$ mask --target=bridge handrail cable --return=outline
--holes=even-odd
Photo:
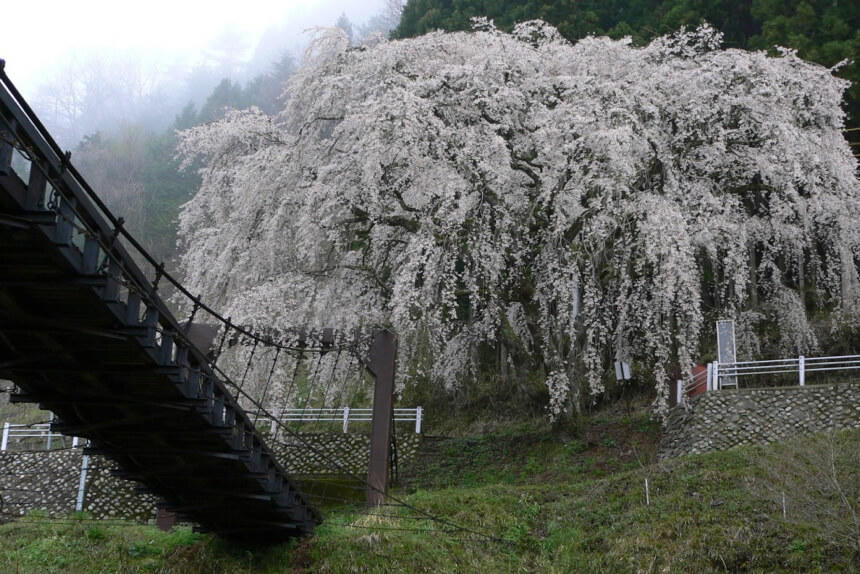
[[[5,73],[5,63],[0,59],[0,81],[26,115],[27,119],[40,137],[31,139],[38,145],[44,141],[48,149],[40,150],[62,176],[69,174],[72,179],[66,181],[77,201],[84,197],[92,202],[106,222],[87,210],[76,210],[76,214],[89,225],[95,228],[95,235],[105,252],[114,255],[113,259],[118,263],[132,262],[130,256],[120,243],[114,240],[121,235],[156,272],[157,279],[165,279],[197,308],[204,311],[223,324],[225,328],[264,345],[284,350],[298,351],[331,350],[331,345],[315,349],[307,345],[289,345],[235,323],[205,303],[192,293],[143,247],[124,226],[124,219],[115,216],[69,160],[70,152],[64,153],[47,129]],[[123,265],[125,271],[133,277],[140,293],[152,297],[157,289],[157,283],[151,283],[136,265]],[[159,297],[153,297],[153,303],[162,303]],[[181,332],[178,323],[169,326]],[[171,315],[165,306],[161,311]],[[345,348],[354,348],[349,343]]]

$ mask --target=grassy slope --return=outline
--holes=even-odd
[[[788,446],[757,447],[654,463],[653,454],[659,428],[642,416],[617,416],[594,419],[578,439],[524,426],[491,436],[428,440],[424,462],[404,477],[401,492],[408,502],[467,527],[505,539],[498,542],[424,520],[369,516],[347,508],[332,512],[313,538],[269,549],[244,549],[183,530],[166,535],[150,527],[109,526],[82,521],[55,524],[33,516],[31,522],[0,525],[0,571],[5,572],[393,572],[719,572],[727,571],[800,572],[854,571],[859,565],[850,541],[838,537],[846,524],[844,515],[811,519],[795,509],[791,486],[777,486],[790,491],[788,521],[773,497],[775,486],[772,470],[806,452],[821,452],[828,443],[817,437]],[[837,434],[834,468],[856,510],[860,431]],[[649,479],[651,505],[645,505],[644,479]],[[402,514],[401,509],[388,507],[380,512],[386,515]]]

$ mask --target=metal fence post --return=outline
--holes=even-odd
[[[712,382],[712,390],[720,390],[719,375],[719,362],[714,360],[712,370],[713,375]]]
[[[805,385],[805,357],[801,354],[798,359],[799,383],[800,387]]]
[[[349,419],[349,413],[350,409],[348,406],[344,406],[346,407],[343,407],[343,433],[347,433],[348,431]]]
[[[49,424],[47,428],[46,450],[51,450],[52,442],[52,429],[51,424],[54,420],[54,413],[51,411],[49,419]]]
[[[676,379],[676,405],[680,405],[682,402],[682,388],[683,384],[682,380],[678,379],[677,381]]]
[[[78,490],[75,510],[79,512],[82,511],[83,507],[85,488],[89,459],[89,455],[83,455],[82,460],[82,464]]]
[[[4,452],[7,450],[8,440],[10,428],[10,424],[7,420],[4,424],[2,439],[2,445],[0,445],[0,452]]]
[[[423,409],[420,405],[416,409],[416,425],[415,430],[416,434],[421,434],[422,421]]]

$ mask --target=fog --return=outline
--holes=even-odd
[[[6,72],[64,145],[74,146],[84,134],[110,129],[116,122],[137,122],[159,130],[169,125],[184,105],[193,100],[198,107],[224,77],[240,84],[268,71],[289,52],[297,63],[315,27],[333,26],[343,14],[358,35],[369,30],[398,1],[374,0],[359,3],[342,0],[245,0],[241,2],[220,2],[152,0],[146,3],[129,3],[101,0],[83,0],[13,3],[3,7],[4,28],[0,36],[0,58],[6,59]]]

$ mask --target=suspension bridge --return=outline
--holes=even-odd
[[[228,537],[264,542],[308,534],[320,520],[320,512],[279,462],[269,442],[290,431],[285,427],[272,434],[260,432],[256,418],[264,415],[272,376],[288,354],[297,373],[301,368],[301,355],[346,349],[377,378],[375,407],[391,414],[395,340],[389,332],[379,332],[366,344],[358,337],[346,342],[330,335],[293,337],[291,343],[236,325],[193,296],[141,247],[83,179],[6,75],[0,59],[0,378],[12,380],[20,391],[11,398],[17,402],[34,402],[58,415],[52,429],[91,440],[91,450],[108,456],[119,465],[122,477],[136,481],[164,501],[167,509],[211,532]],[[392,417],[374,418],[369,498],[378,504],[385,495]],[[251,397],[245,384],[256,355],[258,363],[266,356],[261,396]],[[241,376],[229,373],[217,360],[232,347],[248,360]],[[162,293],[169,290],[185,300],[191,316],[180,322],[169,309]]]

